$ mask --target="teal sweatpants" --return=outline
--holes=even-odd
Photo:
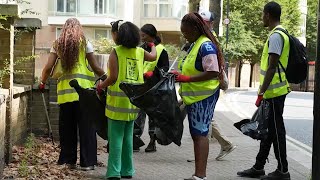
[[[133,133],[134,121],[124,121],[114,120],[108,119],[108,132],[109,150],[109,154],[107,170],[107,175],[106,173],[107,178],[112,177],[133,176],[135,172],[133,164]]]

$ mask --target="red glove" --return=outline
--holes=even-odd
[[[148,42],[147,44],[149,48],[150,46],[150,48],[156,45],[152,42]]]
[[[101,86],[101,84],[98,84],[96,87],[96,91],[98,95],[103,95],[104,91]]]
[[[38,86],[39,89],[41,93],[44,93],[45,89],[45,83],[41,82],[40,83]]]
[[[176,71],[175,71],[170,72],[176,75],[175,79],[177,83],[178,82],[190,82],[191,80],[190,76],[183,75],[180,73]]]
[[[258,95],[255,105],[258,107],[260,106],[261,102],[263,99],[263,95]]]
[[[153,75],[154,74],[153,71],[149,71],[145,73],[144,72],[144,77],[147,78],[151,78]]]

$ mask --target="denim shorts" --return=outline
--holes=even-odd
[[[193,136],[207,136],[209,131],[209,127],[213,117],[215,107],[219,97],[220,90],[218,89],[214,94],[207,98],[201,101],[194,103],[190,105],[186,106],[188,115],[189,126],[190,134]]]

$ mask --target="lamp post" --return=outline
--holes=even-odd
[[[227,17],[224,21],[224,23],[226,26],[226,36],[225,51],[225,65],[226,63],[225,70],[225,71],[228,76],[228,69],[229,65],[228,56],[228,50],[227,52],[229,37],[229,24],[230,22],[229,17],[230,5],[229,0],[227,0]]]
[[[315,65],[315,76],[314,97],[314,103],[313,112],[314,116],[313,133],[313,140],[312,159],[312,180],[316,180],[320,179],[320,170],[319,172],[320,164],[320,130],[319,132],[320,126],[320,110],[319,112],[320,106],[320,75],[319,77],[320,69],[320,16],[320,0],[318,2],[318,14],[317,18],[318,22],[317,31],[317,46],[316,51],[317,59]]]

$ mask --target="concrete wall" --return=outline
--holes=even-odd
[[[5,160],[4,156],[5,148],[5,131],[6,113],[6,100],[8,96],[8,90],[0,89],[0,178],[2,175],[2,169],[4,168]]]

